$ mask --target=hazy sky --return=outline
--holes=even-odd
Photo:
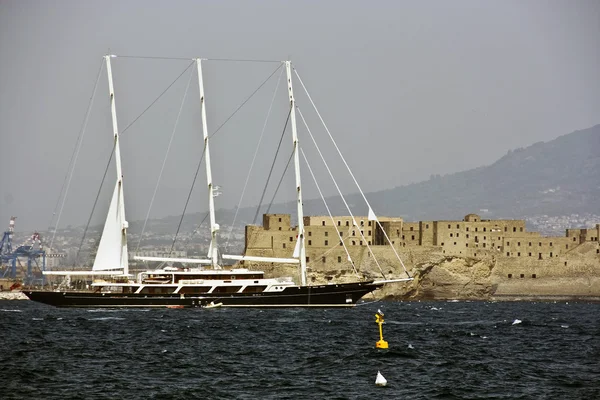
[[[192,1],[56,1],[0,0],[0,228],[4,229],[11,215],[17,215],[18,230],[45,229],[49,226],[104,54],[157,56],[284,60],[291,58],[365,191],[379,190],[492,163],[510,149],[528,145],[600,123],[600,1],[580,1]],[[187,71],[157,104],[123,135],[125,190],[128,220],[144,219],[186,89],[189,85],[169,157],[151,217],[180,214],[202,149],[197,79]],[[279,75],[279,70],[257,95],[211,141],[216,184],[222,184],[224,194],[216,199],[221,207],[234,207],[238,201]],[[112,145],[105,69],[103,68],[60,226],[86,224]],[[126,128],[186,67],[190,61],[114,59],[113,68],[120,129]],[[277,64],[206,63],[205,72],[209,131],[213,132],[275,68]],[[264,138],[272,149],[278,142],[286,116],[285,91],[280,90]],[[271,162],[271,154],[259,157],[242,207],[257,203]],[[94,222],[103,220],[116,174],[111,166]],[[189,211],[206,209],[203,169]],[[307,171],[303,169],[307,198],[318,198]],[[306,115],[311,109],[296,82],[297,103]],[[281,156],[284,165],[289,155],[290,139],[286,136]],[[311,145],[300,125],[302,147]],[[290,200],[292,192],[277,199]]]

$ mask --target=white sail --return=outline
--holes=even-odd
[[[127,223],[124,218],[124,214],[123,195],[119,181],[117,181],[113,194],[97,253],[94,262],[93,271],[101,271],[123,269],[126,274],[128,270],[128,261],[127,244],[125,231],[127,228]]]
[[[368,214],[368,220],[371,221],[377,221],[377,218],[375,214],[371,208],[372,207],[369,207]]]
[[[299,258],[300,256],[300,240],[298,239],[297,238],[296,242],[292,257],[295,258]]]

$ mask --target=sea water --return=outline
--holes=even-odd
[[[600,399],[600,304],[573,303],[479,302],[382,302],[366,304],[350,309],[59,309],[28,301],[0,301],[0,399],[381,399]],[[373,315],[379,308],[384,314],[383,337],[389,344],[388,351],[374,348],[380,334]],[[387,387],[374,385],[378,370],[388,381]]]

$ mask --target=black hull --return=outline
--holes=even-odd
[[[288,287],[280,292],[217,294],[188,295],[170,294],[129,294],[74,291],[57,292],[51,291],[23,291],[31,300],[58,307],[93,308],[110,308],[135,307],[140,308],[163,307],[185,308],[192,307],[203,307],[213,303],[222,303],[222,307],[345,307],[354,306],[361,298],[384,285],[370,281],[341,284],[313,286],[304,286]]]

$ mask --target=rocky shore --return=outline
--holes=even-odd
[[[581,301],[596,302],[600,301],[600,265],[593,261],[581,263],[566,270],[558,271],[554,268],[532,268],[529,274],[514,273],[516,268],[509,263],[503,263],[494,257],[479,259],[462,257],[442,256],[437,259],[417,265],[411,271],[411,275],[415,278],[412,282],[387,285],[377,294],[384,299],[395,300],[472,300],[495,301]]]
[[[390,283],[366,298],[384,300],[437,300],[508,301],[577,301],[600,302],[600,266],[596,259],[573,260],[567,268],[558,268],[552,264],[545,266],[518,266],[507,260],[490,255],[478,259],[467,257],[425,254],[421,259],[409,260],[409,271],[414,280],[410,282]],[[349,282],[358,279],[368,279],[379,280],[383,278],[375,266],[366,264],[362,266],[359,276],[347,270],[324,270],[310,271],[311,284],[324,284],[336,282]],[[294,266],[284,271],[264,265],[260,267],[272,276],[283,275],[293,276],[297,273]],[[393,279],[406,277],[401,269],[386,271],[386,279]]]

